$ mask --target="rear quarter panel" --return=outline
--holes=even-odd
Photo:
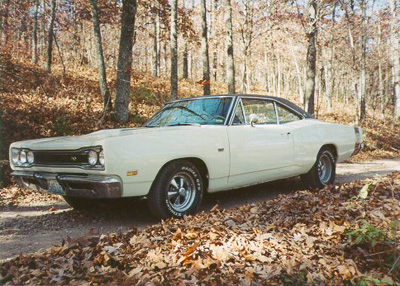
[[[327,145],[332,145],[335,147],[337,154],[337,162],[343,161],[349,158],[353,153],[356,140],[354,129],[352,126],[337,124],[326,123],[315,119],[306,119],[304,120],[298,121],[291,123],[292,133],[294,141],[294,163],[299,169],[299,173],[305,173],[309,171],[315,162],[318,153],[322,146]]]

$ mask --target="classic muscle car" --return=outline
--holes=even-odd
[[[216,192],[274,180],[298,176],[311,188],[321,188],[334,182],[336,163],[347,159],[362,149],[362,128],[322,122],[316,119],[294,104],[282,98],[251,95],[217,95],[177,100],[168,103],[141,128],[126,128],[97,131],[83,136],[57,137],[16,142],[11,145],[9,154],[13,175],[21,186],[33,189],[62,195],[71,206],[81,209],[88,200],[127,197],[146,197],[152,213],[159,218],[180,217],[198,211],[204,192]]]

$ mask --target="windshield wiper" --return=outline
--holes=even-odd
[[[197,123],[176,123],[167,125],[168,126],[201,126],[201,124]]]

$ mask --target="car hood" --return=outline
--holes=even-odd
[[[192,126],[181,126],[177,127],[146,128],[145,127],[137,128],[130,128],[110,129],[102,130],[79,136],[71,136],[55,137],[22,141],[16,142],[12,144],[12,147],[21,148],[26,148],[34,150],[75,150],[80,148],[93,146],[102,145],[103,141],[109,138],[120,137],[150,133],[159,132],[170,131],[183,128],[197,128]]]

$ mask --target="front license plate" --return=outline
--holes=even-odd
[[[58,182],[57,180],[48,180],[48,186],[49,192],[53,194],[57,194],[61,195],[65,194],[62,187]]]

